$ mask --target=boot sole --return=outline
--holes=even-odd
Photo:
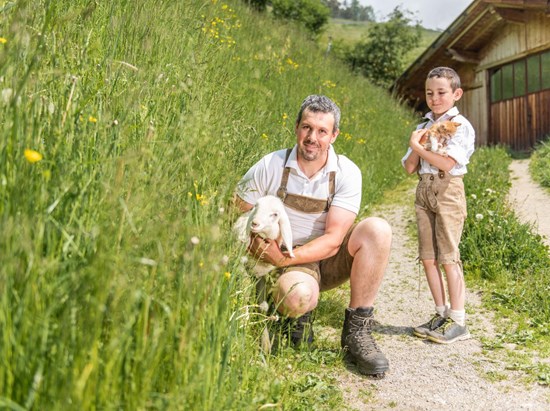
[[[375,379],[381,379],[385,377],[385,372],[389,370],[389,365],[385,366],[381,366],[367,369],[359,364],[350,353],[346,353],[345,358],[346,361],[354,365],[361,374],[366,375]]]

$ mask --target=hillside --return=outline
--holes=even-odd
[[[352,45],[363,39],[367,36],[369,28],[373,23],[367,22],[358,22],[350,20],[331,18],[326,29],[319,38],[320,47],[326,49],[330,38],[331,38],[334,45],[342,44],[347,45]],[[434,30],[422,28],[421,33],[422,34],[419,46],[411,50],[407,56],[406,66],[411,63],[430,45],[434,42],[441,32]]]
[[[242,250],[228,233],[233,214],[229,205],[235,185],[246,169],[266,152],[293,145],[293,120],[305,95],[324,92],[339,104],[344,115],[335,149],[360,164],[364,179],[363,206],[368,207],[405,177],[398,163],[414,120],[410,111],[391,100],[386,92],[353,75],[336,61],[329,61],[301,30],[249,11],[241,1],[178,2],[61,0],[9,3],[0,8],[0,85],[2,89],[0,124],[0,252],[2,256],[0,290],[0,406],[15,409],[253,409],[270,402],[315,404],[319,398],[293,398],[297,389],[311,393],[307,381],[272,380],[273,370],[257,352],[256,321],[250,320],[251,283],[241,263]],[[337,402],[340,395],[325,386],[321,394]]]

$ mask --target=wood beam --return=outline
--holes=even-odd
[[[526,22],[526,18],[525,14],[523,10],[510,9],[500,8],[496,8],[496,13],[497,13],[505,20],[509,22],[516,23],[524,23]]]
[[[476,65],[480,63],[480,60],[478,54],[474,52],[469,52],[464,50],[460,50],[449,48],[446,51],[451,57],[455,61],[463,63],[476,64]]]

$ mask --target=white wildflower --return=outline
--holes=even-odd
[[[479,214],[479,213],[475,215],[475,218],[480,221],[481,220],[484,218],[483,214]]]
[[[471,194],[471,198],[475,200],[477,199],[477,196],[475,194]]]
[[[190,242],[194,245],[198,245],[200,241],[198,237],[194,236],[193,236],[190,241],[192,241]]]
[[[9,103],[11,99],[13,94],[13,90],[10,88],[5,88],[7,89],[3,89],[1,94],[2,96],[2,100],[7,104]]]
[[[267,312],[269,308],[269,303],[268,305],[267,301],[263,301],[259,306],[259,309],[263,312]]]

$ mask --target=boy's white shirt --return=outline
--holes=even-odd
[[[456,133],[450,140],[447,147],[448,156],[453,158],[456,162],[455,166],[448,173],[456,177],[467,173],[467,165],[471,156],[475,149],[475,132],[470,122],[464,116],[460,115],[457,107],[453,107],[440,117],[437,122],[447,121],[453,116],[452,120],[461,124],[458,128]],[[421,158],[419,174],[438,174],[440,170]],[[428,128],[436,122],[433,117],[431,110],[425,117],[429,121],[418,125],[416,129]],[[410,146],[401,161],[403,165],[412,152]]]

